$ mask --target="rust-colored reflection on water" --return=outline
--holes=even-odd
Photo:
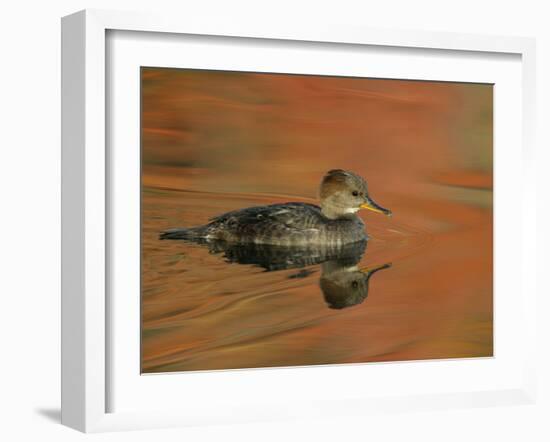
[[[142,365],[143,373],[380,361],[491,356],[493,352],[492,235],[492,85],[143,68],[142,73]],[[393,211],[393,218],[361,212],[371,238],[364,250],[351,250],[351,262],[300,252],[287,259],[278,251],[253,251],[159,239],[159,232],[166,228],[198,225],[223,212],[255,205],[292,201],[315,202],[318,184],[325,171],[335,168],[351,169],[367,179],[372,198]],[[375,271],[368,280],[368,291],[358,296],[335,290],[340,277],[366,267]]]

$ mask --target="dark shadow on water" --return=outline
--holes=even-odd
[[[358,265],[365,253],[367,246],[367,240],[338,246],[321,245],[299,246],[278,246],[262,244],[237,244],[220,241],[196,241],[205,246],[213,254],[221,254],[228,263],[236,263],[246,265],[254,265],[262,268],[269,272],[292,269],[301,269],[288,278],[306,278],[315,272],[309,266],[320,265],[321,273],[319,284],[328,307],[334,309],[340,309],[360,304],[367,298],[369,290],[369,280],[377,271],[391,267],[390,263],[359,269]]]
[[[61,410],[58,408],[41,408],[37,409],[34,410],[37,414],[54,423],[61,423]]]

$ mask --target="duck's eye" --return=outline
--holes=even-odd
[[[358,283],[357,281],[353,281],[351,285],[352,285],[352,288],[356,289],[358,287]]]
[[[354,196],[358,196],[359,194],[359,192],[357,191],[353,191],[352,194]]]

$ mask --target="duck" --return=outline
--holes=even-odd
[[[392,211],[379,205],[370,197],[366,180],[354,172],[341,169],[331,169],[323,176],[319,189],[319,205],[300,202],[290,202],[244,208],[221,214],[210,219],[208,223],[201,226],[173,228],[160,233],[160,239],[173,239],[197,241],[220,241],[243,244],[265,244],[283,246],[329,245],[338,246],[368,239],[365,224],[357,214],[359,210],[366,209],[392,217]]]

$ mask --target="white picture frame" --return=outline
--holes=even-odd
[[[110,11],[86,10],[63,18],[62,25],[62,336],[62,423],[80,431],[89,432],[191,425],[224,422],[242,422],[293,417],[328,416],[337,406],[339,414],[365,414],[374,411],[391,411],[532,403],[536,395],[534,343],[536,308],[535,264],[535,186],[534,169],[535,41],[528,38],[363,29],[307,23],[300,26],[267,23],[231,22],[218,23],[193,17],[174,17]],[[108,375],[113,358],[108,337],[111,316],[108,292],[110,285],[108,243],[112,240],[108,221],[112,207],[109,184],[106,121],[108,117],[106,68],[108,54],[106,40],[109,31],[133,31],[232,38],[265,39],[288,42],[335,43],[343,45],[368,45],[382,48],[427,49],[446,51],[468,51],[481,57],[485,54],[514,54],[521,58],[521,121],[516,121],[521,128],[521,189],[519,193],[523,209],[518,216],[521,254],[520,291],[516,296],[522,314],[516,323],[530,339],[525,340],[521,363],[523,367],[521,381],[505,388],[457,392],[367,397],[315,399],[306,405],[298,402],[283,406],[255,406],[251,403],[235,408],[233,414],[217,415],[200,409],[192,416],[186,411],[110,411],[108,396],[112,386]],[[241,370],[236,376],[247,376]],[[268,382],[260,376],[257,382]]]

